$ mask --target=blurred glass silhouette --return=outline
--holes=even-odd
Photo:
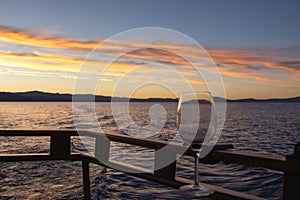
[[[199,182],[198,169],[199,158],[201,158],[201,155],[207,155],[205,146],[212,140],[216,129],[217,120],[213,98],[209,92],[187,92],[182,94],[179,100],[177,115],[177,128],[180,136],[184,141],[184,145],[191,147],[191,148],[195,154],[195,166],[194,185],[186,185],[181,187],[180,190],[185,192],[190,193],[194,196],[199,197],[210,196],[215,192],[210,188],[206,187]]]

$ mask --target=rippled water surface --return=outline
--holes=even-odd
[[[299,123],[300,103],[229,103],[226,121],[220,141],[224,143],[232,143],[236,149],[280,155],[292,154],[293,146],[297,140],[297,132],[300,128]],[[82,189],[81,162],[57,161],[42,162],[0,163],[0,199],[83,199]],[[213,165],[200,164],[200,177],[201,181],[244,192],[272,199],[279,199],[281,194],[282,173],[266,169],[246,167],[234,164],[217,163]],[[178,199],[187,198],[177,190],[132,177],[114,170],[104,171],[102,167],[91,165],[92,199]],[[0,129],[74,129],[71,103],[6,103],[0,103]],[[49,138],[27,137],[0,137],[0,153],[49,152]],[[111,150],[111,159],[130,163],[132,157],[127,155],[134,155],[138,152],[142,153],[142,159],[137,165],[144,167],[153,161],[153,152],[148,149],[114,145]],[[151,103],[131,103],[130,110],[133,122],[122,129],[131,134],[135,125],[146,126],[151,122],[148,113]],[[96,103],[97,118],[104,132],[120,132],[113,119],[109,103]],[[173,137],[175,129],[175,123],[177,103],[162,103],[167,113],[167,121],[164,128],[158,134],[151,136],[158,139],[167,140]],[[193,178],[193,168],[192,157],[181,157],[178,162],[178,175],[187,178]],[[89,118],[86,118],[82,125],[88,124]],[[73,140],[74,146],[77,140]]]

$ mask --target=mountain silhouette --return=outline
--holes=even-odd
[[[29,91],[27,92],[0,92],[0,101],[5,102],[71,102],[73,95],[69,94],[52,93],[37,91]],[[300,102],[300,95],[299,97],[285,98],[260,99],[246,98],[248,99],[239,99],[233,100],[227,99],[226,102]],[[133,98],[129,99],[124,97],[113,97],[113,101],[119,101],[142,102],[177,102],[179,99],[169,98],[149,98],[145,99],[137,98]],[[95,102],[110,102],[112,99],[112,97],[108,96],[97,95],[95,96],[91,94],[81,94],[79,95],[75,95],[77,101],[84,101],[88,98],[92,100],[95,98]],[[214,97],[216,102],[225,100],[224,98]]]

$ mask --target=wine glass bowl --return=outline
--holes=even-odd
[[[194,185],[186,185],[181,187],[180,190],[186,192],[193,193],[194,196],[199,197],[210,196],[215,192],[211,189],[206,187],[199,183],[198,170],[198,163],[200,158],[204,157],[207,153],[208,149],[205,148],[213,138],[216,128],[216,120],[215,107],[214,103],[213,98],[209,92],[186,92],[181,95],[179,101],[178,105],[176,125],[178,130],[178,133],[184,142],[184,145],[190,147],[195,154],[195,170]]]

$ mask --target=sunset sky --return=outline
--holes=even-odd
[[[19,1],[12,0],[1,2],[0,11],[0,91],[9,91],[13,92],[38,90],[48,92],[73,93],[74,82],[81,67],[88,53],[102,41],[115,34],[129,29],[141,27],[162,27],[182,32],[195,40],[205,48],[218,67],[223,78],[227,97],[231,99],[244,98],[260,98],[289,97],[300,96],[300,5],[299,1],[181,1],[172,0],[168,1],[63,1]],[[198,79],[190,70],[189,64],[173,55],[158,49],[180,50],[184,56],[197,61],[197,50],[194,45],[182,43],[171,37],[166,40],[155,39],[145,44],[141,39],[127,43],[115,40],[110,40],[102,48],[105,54],[101,59],[90,60],[96,69],[105,65],[106,59],[115,55],[128,45],[148,48],[125,55],[115,63],[103,78],[104,84],[97,90],[95,94],[111,95],[111,83],[116,83],[124,74],[138,65],[156,61],[175,67],[193,85],[204,85],[203,80]],[[147,78],[155,80],[161,75],[167,81],[181,84],[179,80],[171,73],[149,66],[136,73],[131,82]],[[163,89],[159,92],[159,88],[152,86],[143,90],[137,97],[166,97],[171,95]],[[199,68],[209,71],[209,67],[199,64]],[[131,87],[129,82],[122,87]]]

